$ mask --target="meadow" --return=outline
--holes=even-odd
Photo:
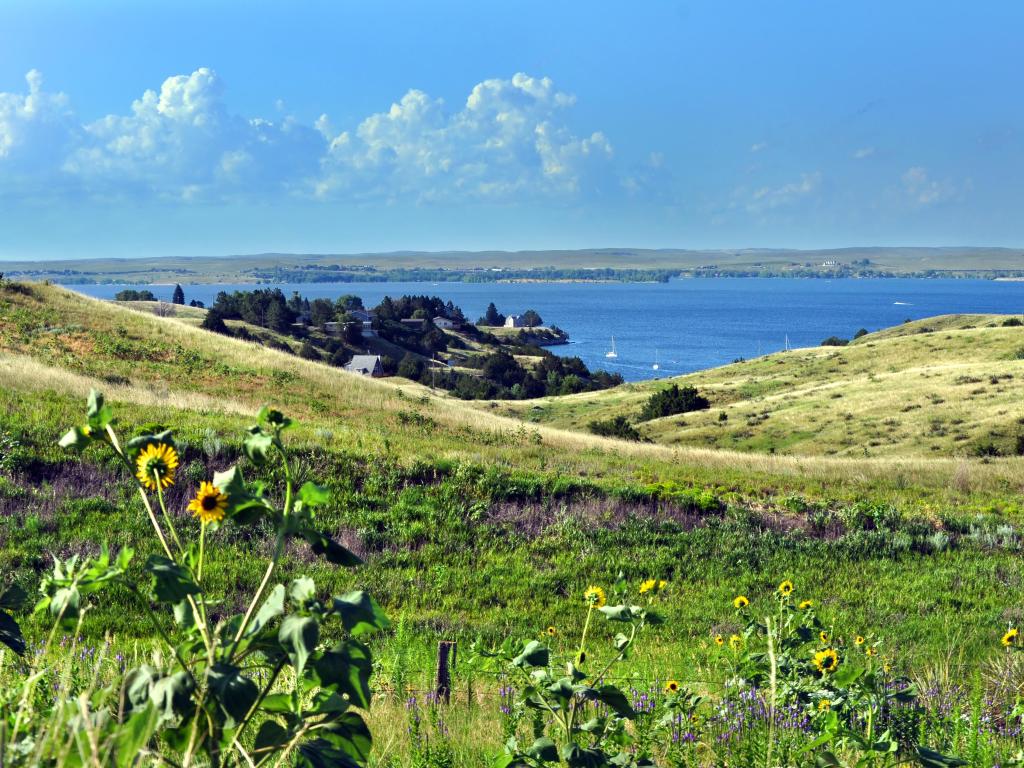
[[[596,648],[616,648],[619,623],[587,620],[592,610],[582,595],[592,585],[631,601],[645,580],[665,581],[644,604],[660,618],[645,624],[614,676],[632,708],[696,717],[693,728],[659,731],[654,719],[632,718],[623,739],[651,730],[650,752],[661,762],[683,765],[765,765],[763,749],[784,750],[790,764],[812,764],[826,750],[848,765],[863,750],[819,708],[826,687],[842,712],[838,684],[807,665],[819,643],[807,631],[826,632],[852,668],[868,670],[841,686],[853,720],[870,711],[890,725],[891,740],[871,758],[879,765],[957,754],[978,765],[1006,762],[1020,749],[1014,711],[1022,671],[1002,636],[1022,619],[1019,514],[1023,458],[958,450],[952,438],[924,442],[915,430],[902,439],[909,450],[829,451],[827,395],[804,407],[826,420],[816,446],[803,455],[674,445],[624,443],[573,431],[572,417],[556,417],[561,402],[544,403],[537,423],[519,421],[504,402],[474,408],[416,384],[364,379],[247,342],[214,336],[187,322],[91,300],[52,286],[3,283],[0,287],[0,382],[6,401],[0,420],[0,565],[6,578],[35,595],[53,560],[133,548],[138,563],[159,552],[132,478],[100,443],[70,455],[56,440],[81,419],[90,389],[103,390],[125,435],[155,434],[172,427],[180,469],[164,500],[176,527],[196,529],[186,505],[204,481],[238,463],[248,480],[279,488],[286,479],[279,466],[254,462],[240,441],[266,402],[296,419],[286,436],[296,487],[309,479],[323,485],[315,516],[318,528],[365,562],[352,570],[324,561],[306,539],[283,548],[276,575],[284,584],[304,576],[329,593],[369,592],[391,619],[391,627],[368,636],[376,700],[366,716],[376,744],[368,759],[375,765],[482,765],[500,757],[511,734],[524,739],[539,726],[499,649],[508,637],[519,645],[544,636],[563,666],[587,626]],[[929,333],[909,327],[869,336],[846,348],[796,351],[707,373],[699,386],[737,414],[752,406],[745,397],[808,396],[849,368],[865,407],[925,369],[925,388],[902,401],[913,404],[941,386],[964,392],[955,376],[992,376],[1000,380],[957,411],[980,414],[965,430],[975,444],[999,429],[1014,435],[1013,380],[1023,364],[1011,358],[1016,330],[990,318],[935,320]],[[68,660],[103,655],[105,662],[88,667],[108,679],[158,650],[151,623],[136,608],[131,590],[114,584],[62,639],[45,615],[17,614],[33,650],[77,691],[95,684]],[[271,518],[212,532],[205,554],[203,589],[224,599],[209,608],[211,623],[243,611],[275,547]],[[436,646],[441,639],[459,642],[451,706],[432,700]],[[801,710],[782,717],[774,706],[759,715],[769,682],[787,676]],[[764,642],[791,643],[792,665],[768,665]],[[884,692],[912,686],[920,697],[895,715]],[[630,407],[644,397],[645,387],[629,385],[608,408]],[[877,662],[856,655],[860,635],[880,650]],[[25,670],[6,653],[2,673],[9,684]],[[855,409],[855,442],[875,428]],[[801,756],[799,749],[828,731],[833,741]],[[701,701],[690,710],[682,691],[665,691],[672,679]],[[744,738],[737,738],[731,717],[746,706]],[[937,342],[949,372],[928,369]],[[767,615],[789,623],[766,634],[761,619]],[[776,391],[768,383],[773,367],[786,370]],[[794,583],[793,600],[780,602],[779,586]],[[814,601],[813,618],[796,611],[804,599]],[[736,679],[755,681],[742,702]],[[914,737],[893,735],[907,717]],[[674,749],[685,733],[693,751]],[[749,596],[750,606],[734,608],[737,595]],[[872,391],[872,375],[889,380]]]

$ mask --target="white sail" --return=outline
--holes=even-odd
[[[617,358],[618,356],[616,350],[614,336],[611,336],[611,346],[610,350],[606,353],[605,358]]]

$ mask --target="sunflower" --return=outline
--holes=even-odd
[[[823,644],[827,644],[829,641],[829,637],[828,633],[824,631],[820,631],[819,636],[820,642]]]
[[[554,626],[549,626],[546,630],[547,637],[553,637],[557,635],[557,630]]]
[[[874,645],[869,647],[865,648],[865,654],[869,657],[873,657],[878,655],[878,649]]]
[[[1002,636],[1001,644],[1006,647],[1017,645],[1020,643],[1020,634],[1017,628],[1011,628]]]
[[[737,651],[742,648],[743,644],[743,639],[738,635],[734,634],[729,637],[729,645],[732,650]]]
[[[587,604],[594,608],[601,608],[606,604],[607,600],[605,591],[600,586],[589,586],[584,593],[584,598]]]
[[[809,600],[804,600],[800,602],[798,606],[799,610],[807,610],[813,607],[813,601]]]
[[[680,684],[675,680],[670,680],[666,681],[664,686],[664,690],[666,693],[673,694],[678,692],[680,688]]]
[[[228,498],[219,488],[207,481],[203,481],[195,498],[190,501],[187,508],[197,516],[203,524],[207,524],[223,520],[227,506]]]
[[[854,640],[855,644],[855,645],[860,646],[864,644],[866,642],[864,637],[859,635],[857,635]]]
[[[789,597],[794,589],[793,581],[786,579],[779,585],[778,590],[782,597]]]
[[[149,490],[156,491],[158,486],[162,489],[173,485],[176,471],[179,461],[176,451],[172,446],[165,443],[148,444],[136,457],[136,476],[142,485]]]
[[[831,701],[828,699],[821,699],[818,704],[818,711],[829,711],[831,708]]]
[[[720,646],[724,645],[725,640],[723,636],[719,634],[715,636],[714,641],[716,645]]]
[[[654,579],[646,579],[640,584],[639,593],[642,594],[658,589],[658,581]]]
[[[739,595],[733,600],[733,604],[736,609],[742,609],[748,606],[750,601],[747,597],[743,595]]]
[[[823,674],[834,672],[838,665],[838,653],[833,649],[829,648],[815,653],[813,659],[815,667]]]

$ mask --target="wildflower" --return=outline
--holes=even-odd
[[[658,583],[658,590],[660,591],[664,589],[667,585],[667,581],[665,580],[659,580]]]
[[[546,633],[549,637],[553,637],[557,635],[557,630],[554,626],[550,626],[546,628]]]
[[[600,586],[589,586],[584,593],[584,598],[587,604],[594,608],[602,608],[606,603],[606,593]]]
[[[831,703],[829,699],[821,699],[818,704],[818,711],[829,711],[831,707]]]
[[[1003,636],[1001,642],[1003,646],[1008,647],[1019,644],[1020,642],[1020,637],[1018,629],[1014,628],[1010,628]]]
[[[793,582],[787,578],[779,585],[778,590],[781,596],[785,598],[790,596],[794,588]]]
[[[833,649],[829,648],[815,653],[813,659],[815,667],[823,674],[834,672],[838,665],[838,653]]]
[[[736,651],[742,648],[743,642],[742,638],[738,635],[734,634],[730,636],[729,641],[730,648],[735,651]]]
[[[828,633],[824,631],[820,631],[819,636],[820,642],[823,644],[827,644],[829,641],[829,637]]]
[[[736,609],[743,609],[749,605],[749,599],[743,595],[739,595],[733,600],[733,604]]]
[[[860,646],[864,644],[866,639],[862,636],[858,635],[854,638],[855,645]]]
[[[665,692],[670,694],[677,693],[680,688],[680,684],[675,680],[669,679],[665,684],[664,688]]]
[[[210,482],[203,481],[195,498],[190,501],[187,508],[204,524],[216,522],[223,520],[227,506],[228,497]]]
[[[136,459],[136,476],[142,485],[148,489],[154,491],[158,489],[158,481],[161,489],[173,485],[177,466],[179,462],[177,453],[173,447],[164,443],[148,444],[139,454]]]
[[[813,607],[813,601],[807,599],[800,602],[798,606],[799,610],[807,610]]]
[[[872,657],[877,656],[878,650],[876,646],[872,646],[865,649],[865,653],[868,657]],[[886,672],[888,672],[888,665],[886,665]]]
[[[724,637],[720,634],[719,634],[715,636],[714,641],[716,645],[720,646],[724,645],[725,639],[724,641]]]
[[[658,589],[658,584],[657,580],[653,579],[645,579],[641,584],[639,589],[639,593],[642,594]]]

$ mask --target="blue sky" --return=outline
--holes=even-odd
[[[0,259],[242,253],[603,247],[829,247],[851,245],[1022,245],[1024,127],[1020,40],[1022,3],[748,1],[683,3],[541,2],[59,2],[9,0],[0,9]]]

